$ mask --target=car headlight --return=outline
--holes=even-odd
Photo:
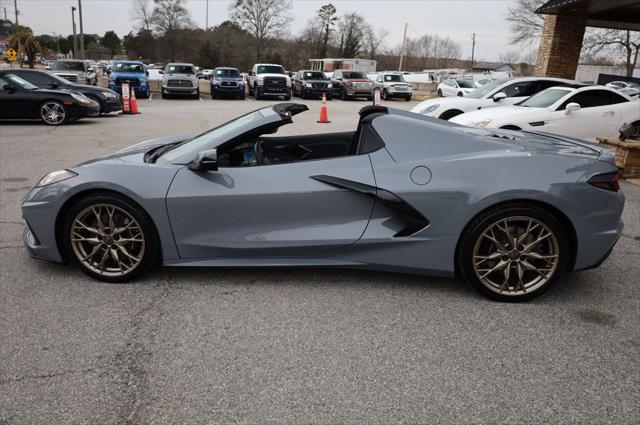
[[[331,89],[332,88],[332,84],[330,82],[327,86],[327,88]]]
[[[192,80],[192,83],[193,87],[198,87],[198,83],[197,79],[193,79],[195,80]]]
[[[78,93],[70,93],[71,96],[78,101],[84,104],[91,104],[92,101],[90,99],[83,95]]]
[[[219,83],[219,81],[218,80],[214,78],[214,79],[211,80],[211,81],[213,85],[218,85]]]
[[[423,115],[424,114],[430,113],[438,109],[441,106],[438,104],[434,104],[429,106],[423,111]]]
[[[490,119],[486,119],[481,121],[473,123],[472,122],[472,126],[477,127],[486,127],[493,121]]]
[[[118,95],[116,93],[108,92],[101,92],[102,96],[104,96],[106,98],[116,98]]]
[[[264,83],[264,79],[262,77],[258,77],[260,78],[257,78],[257,84],[259,85],[263,85]]]
[[[45,176],[37,183],[35,187],[41,187],[49,185],[63,181],[77,176],[77,173],[73,172],[69,170],[61,170],[55,171],[50,173]]]
[[[307,82],[306,84],[305,82],[305,87],[310,88],[312,88],[312,84]]]
[[[291,87],[291,81],[288,77],[286,80],[286,85],[289,87]]]

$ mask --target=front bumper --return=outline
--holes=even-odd
[[[211,90],[212,94],[213,92],[221,94],[240,94],[245,92],[245,90],[244,85],[233,86],[211,85]]]
[[[291,91],[291,86],[277,86],[275,87],[262,85],[264,86],[257,86],[257,90],[261,95],[265,95],[267,96],[271,95],[276,96],[283,96],[290,95]]]
[[[121,100],[120,96],[115,98],[107,98],[102,101],[103,112],[106,113],[112,112],[119,111],[122,109]]]
[[[196,85],[196,87],[190,86],[192,87],[176,87],[162,86],[162,92],[166,94],[178,94],[182,95],[197,94],[199,93],[199,89]]]
[[[142,95],[146,95],[147,92],[149,92],[149,86],[145,84],[145,85],[130,86],[130,90],[134,90],[136,94],[136,96]],[[115,91],[119,94],[122,95],[122,86],[109,83],[108,88]]]
[[[353,97],[372,97],[373,95],[373,90],[371,89],[357,89],[345,88],[345,91],[348,96]]]
[[[321,97],[323,93],[328,97],[328,98],[333,96],[333,89],[313,88],[304,88],[302,93],[306,96],[316,96]]]
[[[408,98],[412,97],[412,91],[392,90],[387,89],[387,92],[390,97],[397,97]]]
[[[100,106],[97,102],[93,101],[90,105],[80,104],[74,104],[69,107],[68,110],[71,118],[75,118],[94,117],[99,115]]]

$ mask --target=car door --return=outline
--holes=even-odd
[[[454,86],[455,82],[452,80],[447,80],[442,84],[444,84],[443,88],[443,92],[444,96],[456,96],[457,92],[457,87]]]
[[[291,257],[317,254],[353,244],[361,237],[368,223],[374,204],[373,198],[360,193],[335,187],[317,180],[313,176],[326,175],[375,187],[372,168],[368,155],[353,155],[342,157],[262,166],[222,167],[215,171],[193,171],[186,167],[178,172],[167,194],[167,207],[177,247],[183,259],[208,258],[224,258]]]
[[[549,123],[544,130],[556,134],[593,139],[597,137],[608,137],[616,134],[622,123],[620,103],[616,103],[610,94],[616,94],[606,90],[588,90],[577,93],[566,100],[554,111],[549,114]],[[566,106],[570,103],[576,103],[580,105],[580,109],[576,111],[567,111]]]
[[[5,79],[0,79],[0,106],[0,118],[16,119],[37,118],[37,113],[39,102],[38,94],[31,91],[22,89],[22,88],[11,83]]]

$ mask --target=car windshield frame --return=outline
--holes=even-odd
[[[465,95],[465,98],[484,99],[489,98],[489,95],[493,95],[494,90],[502,89],[507,83],[512,82],[509,80],[495,81],[495,80],[485,84],[478,88]]]
[[[86,72],[86,64],[81,61],[55,61],[52,67],[52,71],[61,71],[82,72]],[[73,67],[69,66],[73,64]],[[60,67],[64,65],[64,67]]]
[[[560,86],[555,86],[546,89],[531,96],[516,104],[518,106],[532,108],[548,108],[557,103],[568,95],[574,92],[573,90],[569,90]]]
[[[251,126],[251,123],[257,124],[267,118],[277,118],[281,121],[281,116],[270,107],[266,107],[251,111],[232,120],[204,132],[190,139],[175,145],[158,157],[156,163],[182,163],[181,159],[191,157],[190,162],[200,152],[210,149],[217,148],[228,141],[239,135],[237,131],[246,128],[260,127],[256,125]]]
[[[216,69],[213,73],[215,78],[234,78],[238,79],[242,77],[241,76],[239,70],[237,69],[223,68],[225,69]]]
[[[140,63],[115,62],[112,67],[112,72],[132,73],[139,74],[145,73],[144,65]],[[117,66],[120,65],[128,66],[129,68],[122,69],[118,69]],[[142,68],[139,70],[133,70],[129,67],[137,67]]]
[[[279,74],[286,75],[285,71],[283,67],[279,65],[259,65],[256,69],[256,74]]]
[[[302,79],[305,80],[328,80],[328,79],[324,73],[320,71],[303,71],[302,74]]]
[[[181,65],[176,64],[172,65],[167,65],[166,70],[165,68],[165,73],[170,74],[179,74],[194,75],[196,74],[195,67],[192,65]],[[172,71],[171,68],[175,68]]]
[[[38,87],[18,76],[14,74],[6,74],[2,76],[4,80],[9,82],[20,87],[21,88],[27,90],[33,90],[38,89]]]

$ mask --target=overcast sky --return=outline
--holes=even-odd
[[[504,19],[510,0],[343,0],[293,0],[292,14],[293,18],[289,30],[296,35],[322,5],[330,2],[336,6],[340,15],[345,12],[356,11],[377,27],[383,27],[390,33],[385,42],[386,47],[393,47],[401,43],[404,24],[408,23],[407,37],[418,37],[426,32],[450,37],[462,45],[464,58],[470,57],[472,33],[476,32],[476,59],[495,60],[503,51],[515,49],[509,43],[509,25]],[[77,5],[77,0],[17,0],[20,24],[30,26],[36,34],[70,34],[72,30],[70,6]],[[113,30],[122,37],[132,29],[132,22],[130,18],[131,0],[83,0],[84,32],[102,35],[108,30]],[[230,0],[209,0],[209,25],[213,26],[228,19]],[[194,22],[201,27],[205,26],[206,0],[187,0],[188,5]],[[0,7],[6,7],[8,19],[14,20],[13,0],[0,0]]]

